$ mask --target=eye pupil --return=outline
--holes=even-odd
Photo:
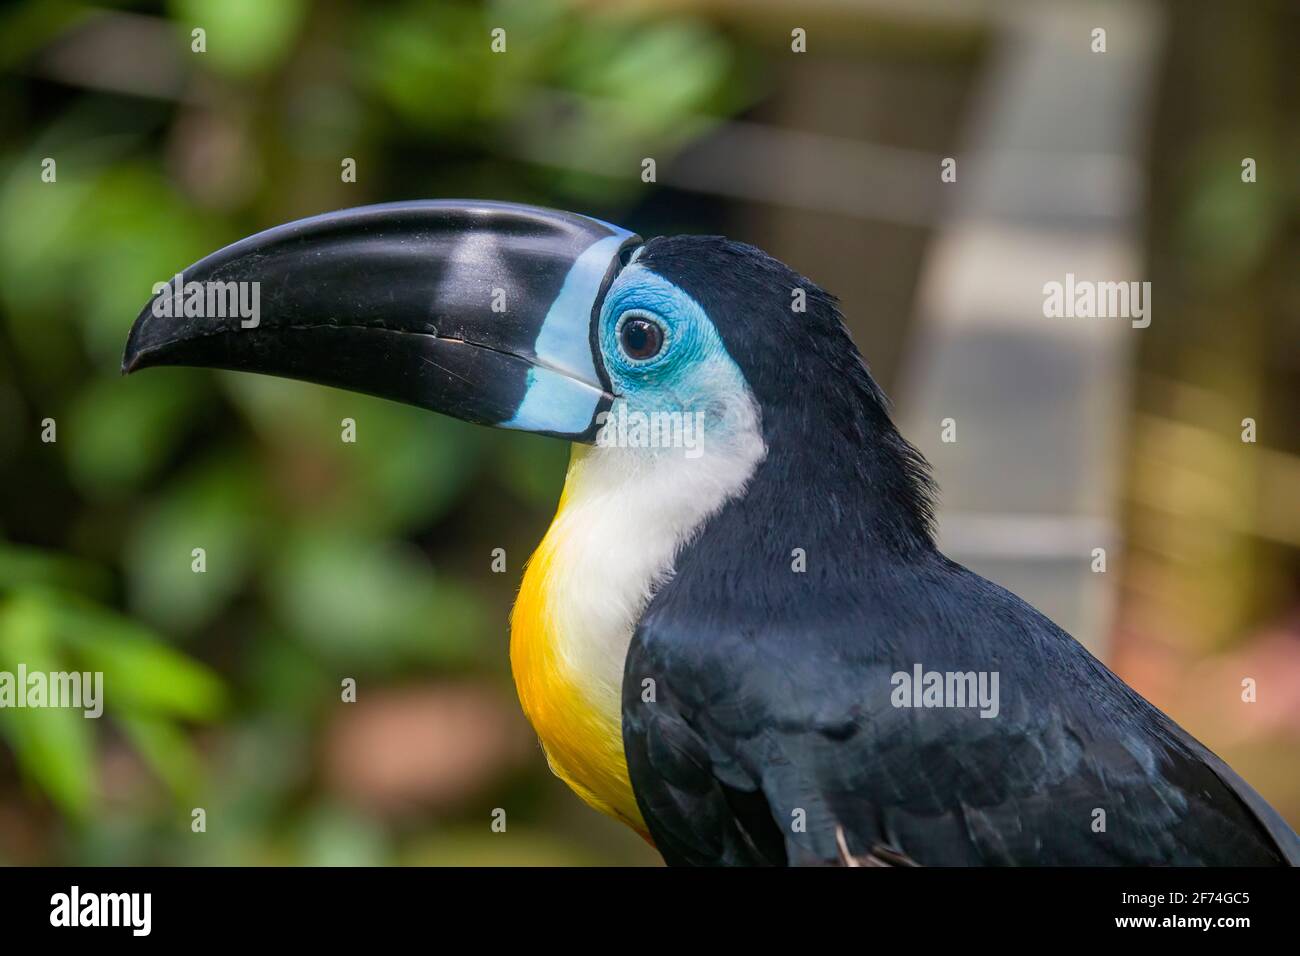
[[[658,324],[648,319],[633,317],[624,322],[621,331],[621,342],[624,350],[632,359],[643,360],[651,358],[660,352],[663,342],[663,331]]]

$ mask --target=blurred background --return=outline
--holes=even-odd
[[[651,864],[659,858],[634,835],[588,809],[553,777],[513,698],[506,622],[524,559],[545,532],[568,456],[560,442],[466,426],[418,410],[297,383],[179,368],[119,377],[125,333],[154,284],[224,244],[273,224],[332,209],[396,199],[483,196],[593,214],[645,234],[716,231],[759,245],[839,296],[856,339],[942,484],[941,538],[948,553],[1038,605],[1251,781],[1296,826],[1300,812],[1300,225],[1296,176],[1300,8],[1287,2],[979,2],[975,0],[744,0],[437,2],[213,0],[95,4],[54,0],[5,4],[0,22],[0,670],[103,670],[105,719],[56,710],[0,710],[0,864]],[[1042,284],[1077,277],[1152,282],[1152,325],[1139,331],[1123,320],[1044,319]],[[340,442],[342,418],[357,420],[357,444]],[[357,703],[340,702],[340,681],[357,680]],[[507,549],[507,574],[490,572],[496,547]],[[207,811],[207,833],[190,831],[194,807]],[[507,833],[489,829],[496,807],[508,811]],[[955,158],[956,182],[940,181],[943,159]],[[206,572],[191,571],[195,547],[206,549]],[[656,182],[642,181],[642,159],[656,160]]]

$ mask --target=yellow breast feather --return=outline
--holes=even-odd
[[[574,673],[563,652],[567,634],[562,630],[576,623],[558,610],[565,597],[560,591],[567,582],[560,572],[567,557],[561,520],[566,504],[564,496],[549,533],[529,561],[511,619],[511,664],[520,702],[542,743],[552,770],[592,807],[623,822],[650,839],[634,798],[623,748],[620,712],[605,699],[598,702],[581,673]],[[598,587],[598,582],[587,582],[588,587]]]

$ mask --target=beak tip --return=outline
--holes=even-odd
[[[137,318],[130,331],[123,353],[120,370],[123,376],[129,375],[141,368],[141,360],[144,350],[140,344],[141,319]]]
[[[160,347],[167,344],[166,339],[159,341],[159,335],[154,323],[150,322],[150,306],[146,306],[134,322],[129,332],[122,356],[120,371],[123,376],[130,375],[141,370],[158,364]]]

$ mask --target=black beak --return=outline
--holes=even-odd
[[[279,375],[394,399],[476,423],[526,430],[582,442],[594,441],[597,417],[611,402],[593,331],[606,288],[640,238],[622,229],[581,215],[519,205],[482,201],[423,201],[368,206],[322,215],[272,228],[213,253],[156,288],[131,329],[123,360],[123,373],[158,365],[199,366]]]

